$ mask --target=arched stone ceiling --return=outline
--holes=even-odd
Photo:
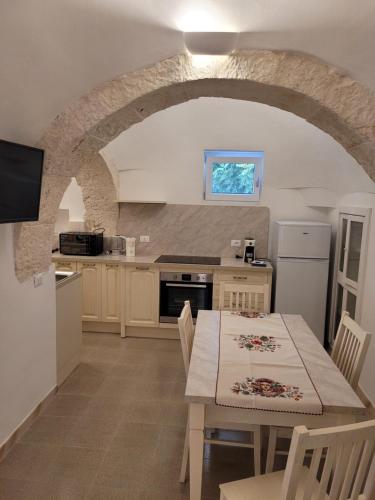
[[[22,281],[48,267],[55,216],[63,194],[72,176],[78,176],[82,165],[86,169],[97,161],[98,151],[123,131],[152,114],[173,105],[204,96],[223,97],[261,102],[296,114],[328,133],[353,156],[373,180],[375,180],[375,97],[369,90],[333,67],[305,54],[280,51],[256,50],[238,52],[228,57],[208,59],[202,68],[194,64],[194,60],[189,55],[179,55],[107,82],[88,93],[55,119],[37,145],[46,150],[40,214],[39,222],[19,224],[15,231],[15,259],[17,277]],[[107,209],[109,200],[98,195],[96,213]],[[90,189],[94,197],[95,185],[92,181]],[[97,191],[103,193],[102,186],[98,182]]]

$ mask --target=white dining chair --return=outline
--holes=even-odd
[[[256,475],[261,474],[261,429],[260,425],[249,424],[240,428],[238,426],[235,430],[250,432],[253,434],[253,443],[246,443],[238,441],[222,440],[205,436],[204,443],[251,448],[254,450],[254,471]],[[187,378],[189,369],[191,353],[193,344],[194,334],[194,328],[189,300],[186,302],[178,320],[179,331],[184,363],[186,376]],[[184,447],[179,482],[184,483],[186,479],[189,453],[189,419],[186,428]],[[219,422],[215,420],[214,425],[210,426],[208,421],[206,429],[216,429],[230,430]]]
[[[224,310],[244,312],[252,313],[253,312],[269,312],[270,306],[269,284],[259,285],[224,282],[220,284],[219,309]]]
[[[352,500],[374,500],[375,462],[375,420],[355,424],[314,430],[308,430],[303,425],[294,429],[287,465],[285,470],[220,485],[221,500]],[[307,450],[313,451],[309,466],[304,465]]]
[[[354,390],[357,389],[358,382],[363,366],[370,341],[371,334],[363,330],[354,320],[350,318],[349,313],[345,311],[342,315],[335,340],[331,356],[333,360]],[[284,427],[271,426],[269,434],[266,469],[266,473],[272,472],[274,465],[275,455],[288,455],[287,451],[277,449],[277,439],[280,438],[290,439],[292,435],[292,428]]]

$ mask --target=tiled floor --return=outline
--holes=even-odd
[[[184,438],[187,410],[183,397],[185,380],[179,341],[129,338],[123,339],[111,334],[85,334],[83,343],[82,364],[69,378],[51,403],[0,465],[0,500],[15,500],[176,500],[188,498],[189,486],[178,484],[178,478]],[[205,448],[203,500],[219,499],[218,483],[252,475],[252,454],[250,450],[212,445]]]

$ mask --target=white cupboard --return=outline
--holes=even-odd
[[[119,323],[121,320],[121,311],[120,307],[121,301],[120,299],[121,295],[121,279],[120,266],[115,264],[102,264],[102,314],[101,321],[108,322],[115,322]]]
[[[102,273],[101,264],[91,263],[86,263],[77,262],[77,271],[81,272],[82,276],[82,321],[101,321],[102,297],[102,291],[101,287],[102,281]]]
[[[126,326],[135,326],[158,327],[159,323],[159,270],[154,268],[150,268],[146,266],[137,266],[126,268],[126,290],[125,294]]]

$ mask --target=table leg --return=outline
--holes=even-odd
[[[189,407],[189,429],[190,451],[190,500],[201,500],[203,465],[204,437],[204,424],[205,406],[202,404],[191,403]]]

